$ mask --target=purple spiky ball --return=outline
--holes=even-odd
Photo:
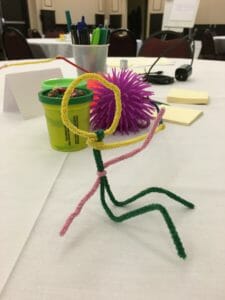
[[[142,77],[131,70],[124,70],[116,71],[116,69],[112,69],[112,73],[103,75],[108,81],[117,85],[121,89],[122,112],[121,117],[116,132],[123,134],[128,134],[132,132],[137,132],[141,129],[148,127],[153,118],[153,114],[155,107],[152,103],[151,97],[154,93],[149,90],[149,84],[142,81]],[[99,83],[93,87],[94,94],[96,100],[91,109],[91,125],[93,130],[104,129],[109,128],[113,120],[115,111],[115,101],[113,92]]]

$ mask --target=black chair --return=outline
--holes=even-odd
[[[202,47],[199,58],[201,59],[218,60],[225,60],[225,52],[223,56],[223,54],[217,54],[215,48],[214,40],[213,38],[213,34],[210,29],[206,29],[202,35],[201,42],[202,40]]]
[[[141,47],[138,56],[157,57],[161,56],[162,54],[164,57],[179,58],[191,58],[192,56],[192,50],[189,42],[185,39],[178,38],[174,39],[166,40],[162,40],[158,38],[154,37],[151,37],[145,41]]]
[[[182,37],[182,33],[173,31],[171,30],[161,30],[163,31],[158,31],[152,34],[151,37],[152,37],[158,38],[164,40],[169,40],[173,39],[180,38]]]
[[[28,33],[28,38],[41,38],[41,35],[37,29],[33,29],[29,28],[28,31],[27,35]]]
[[[28,43],[27,43],[26,39],[22,33],[18,30],[14,28],[10,27],[9,27],[5,29],[4,29],[2,34],[2,38],[3,48],[6,56],[8,60],[19,59],[29,59],[34,58],[31,50]]]
[[[119,29],[115,30],[110,33],[109,42],[109,49],[108,56],[121,57],[125,56],[129,57],[136,56],[137,50],[137,43],[136,39],[134,35],[130,30],[124,29]]]

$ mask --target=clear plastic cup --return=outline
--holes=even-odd
[[[75,60],[75,63],[89,72],[99,73],[103,73],[106,72],[106,62],[108,54],[108,49],[109,45],[107,44],[103,44],[99,45],[73,45],[73,56]],[[84,72],[77,68],[77,72],[79,76],[80,75],[84,73]]]

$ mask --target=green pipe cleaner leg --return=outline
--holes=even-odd
[[[114,205],[119,206],[124,206],[137,200],[142,197],[151,193],[159,193],[167,195],[170,198],[178,202],[191,209],[195,208],[193,203],[187,201],[179,196],[166,189],[159,187],[150,187],[129,198],[127,200],[121,201],[116,200],[112,192],[109,184],[107,178],[105,182],[105,187],[109,196],[110,200],[112,201]]]
[[[194,208],[193,204],[185,200],[173,193],[165,189],[160,188],[156,187],[149,188],[140,192],[132,197],[124,201],[120,202],[116,200],[111,190],[106,176],[102,176],[100,182],[100,192],[101,200],[103,207],[110,218],[111,219],[116,222],[122,222],[129,219],[146,213],[152,211],[159,211],[163,217],[166,223],[173,241],[175,245],[178,255],[182,258],[186,258],[185,250],[177,232],[176,228],[170,216],[165,207],[160,204],[150,204],[123,214],[119,216],[115,216],[107,205],[105,198],[105,191],[107,192],[111,200],[115,205],[120,206],[124,206],[150,193],[155,192],[161,193],[165,194],[176,201],[190,208]],[[104,166],[100,150],[93,150],[98,172],[104,171]]]
[[[152,211],[159,211],[163,217],[166,223],[176,248],[178,255],[185,260],[186,256],[185,250],[180,239],[175,226],[173,222],[166,209],[160,204],[150,204],[148,205],[123,214],[119,216],[115,216],[107,205],[105,199],[105,190],[104,179],[106,178],[102,178],[101,187],[101,201],[104,208],[107,214],[110,218],[111,219],[116,222],[122,222],[129,219],[146,213]]]

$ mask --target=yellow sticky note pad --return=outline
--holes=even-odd
[[[203,114],[203,111],[200,110],[186,109],[178,107],[170,106],[164,106],[165,110],[166,109],[165,113],[163,117],[163,120],[168,122],[175,123],[183,125],[190,125],[199,117]]]
[[[171,89],[167,97],[167,101],[170,103],[190,104],[208,104],[209,101],[209,97],[207,92],[203,91],[198,91],[182,89]]]

